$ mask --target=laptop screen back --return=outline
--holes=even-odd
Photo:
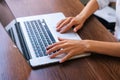
[[[0,3],[0,21],[5,28],[12,20],[15,20],[15,16],[13,14],[11,10],[5,1],[6,0],[2,0]]]

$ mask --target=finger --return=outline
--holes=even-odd
[[[65,19],[60,20],[57,24],[56,28],[60,26],[61,24],[62,23],[68,18],[70,17],[66,17]]]
[[[67,18],[63,19],[65,20],[60,21],[59,26],[56,28],[61,28],[62,26],[67,24],[72,18],[73,17],[69,17]]]
[[[56,28],[60,26],[62,22],[63,23],[66,19],[61,19],[63,20],[60,20],[57,24]]]
[[[53,46],[52,48],[48,49],[46,53],[49,54],[62,48],[63,45],[61,44],[62,45]]]
[[[65,40],[65,39],[58,37],[58,40],[61,41]]]
[[[66,25],[71,21],[72,17],[67,18],[65,21],[64,21],[57,27],[57,31],[61,31],[59,30]]]
[[[69,53],[64,57],[60,60],[60,63],[62,63],[66,61],[67,60],[73,56],[71,54],[73,53],[71,52]]]
[[[53,58],[65,52],[64,51],[62,48],[61,50],[57,51],[57,52],[52,54],[50,57],[51,58]]]
[[[76,22],[74,18],[67,26],[71,26],[75,25]]]
[[[65,26],[64,29],[63,29],[59,32],[64,33],[69,30],[70,30],[71,27],[75,25],[75,21],[73,20]]]
[[[47,48],[45,49],[49,50],[51,48],[60,44],[63,44],[65,42],[61,41],[59,42],[57,42],[51,45],[47,46]]]
[[[59,43],[54,43],[54,44],[47,46],[46,50],[47,49],[48,50],[58,44]]]
[[[76,28],[75,26],[73,31],[76,32],[82,27],[82,24],[79,24],[81,25],[77,25]]]
[[[69,40],[70,39],[65,39],[58,37],[58,40],[61,41]]]

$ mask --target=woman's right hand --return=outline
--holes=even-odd
[[[58,32],[63,33],[67,32],[69,30],[74,26],[73,31],[76,32],[80,29],[81,29],[81,28],[83,25],[85,21],[84,17],[83,19],[82,16],[77,16],[75,17],[68,17],[58,22],[57,27],[56,27]]]

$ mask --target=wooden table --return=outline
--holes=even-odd
[[[59,64],[59,63],[47,65],[42,67],[39,67],[35,69],[32,69],[26,61],[19,51],[14,45],[14,44],[11,40],[2,26],[6,26],[14,17],[18,17],[35,15],[51,13],[56,12],[63,12],[67,18],[67,16],[74,16],[78,14],[83,8],[84,7],[79,0],[6,0],[7,4],[3,1],[0,4],[0,21],[2,24],[0,27],[0,80],[120,80],[120,58],[112,57],[103,55],[93,54],[91,56],[78,59],[65,62],[66,63]],[[92,15],[86,22],[84,25],[84,27],[80,30],[78,32],[82,38],[83,39],[89,39],[103,41],[116,41],[112,34],[105,29],[102,24],[97,21]],[[9,9],[9,7],[10,8],[14,15],[11,15]]]

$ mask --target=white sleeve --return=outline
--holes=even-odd
[[[95,0],[98,2],[99,8],[100,9],[101,9],[109,5],[110,2],[116,2],[116,0]]]

